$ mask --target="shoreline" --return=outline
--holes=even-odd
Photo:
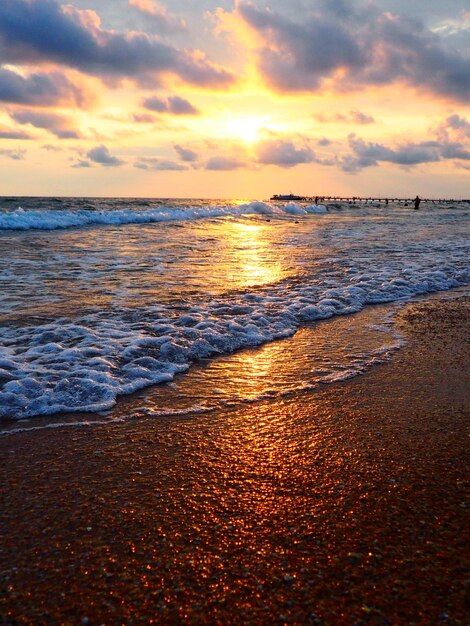
[[[470,298],[454,300],[428,300],[407,305],[398,315],[398,327],[407,337],[406,345],[388,362],[353,379],[289,397],[242,406],[215,414],[136,420],[92,428],[49,429],[0,438],[1,477],[0,623],[10,624],[179,624],[464,624],[469,542],[465,485],[468,451],[465,434],[470,414],[468,348],[470,336]]]

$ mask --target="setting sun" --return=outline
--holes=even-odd
[[[238,139],[248,144],[254,143],[259,139],[261,131],[265,125],[265,120],[259,117],[253,116],[245,116],[241,117],[236,117],[225,122],[224,135],[234,139]]]

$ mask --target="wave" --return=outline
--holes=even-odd
[[[195,361],[232,353],[241,348],[257,346],[293,335],[302,324],[360,311],[367,305],[409,299],[417,295],[448,289],[470,283],[470,272],[438,261],[434,267],[397,268],[393,267],[372,268],[360,274],[351,273],[348,281],[336,287],[307,283],[287,287],[281,283],[258,291],[193,305],[183,312],[163,306],[145,307],[131,314],[104,311],[84,316],[74,321],[60,320],[42,325],[2,329],[3,343],[0,348],[0,417],[18,419],[61,412],[98,412],[111,408],[119,395],[129,394],[150,385],[172,381],[176,374],[185,372]]]
[[[113,210],[95,210],[91,211],[86,209],[72,210],[26,210],[21,208],[11,211],[0,213],[0,230],[24,231],[29,230],[53,230],[102,225],[147,224],[160,222],[177,221],[191,221],[211,218],[254,214],[271,215],[297,215],[317,213],[327,213],[327,208],[323,205],[302,205],[292,202],[285,204],[276,204],[258,201],[237,205],[215,206],[171,207],[161,207],[144,210],[119,209]]]

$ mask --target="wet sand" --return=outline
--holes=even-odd
[[[357,378],[279,400],[254,403],[215,414],[136,420],[108,426],[51,429],[0,438],[0,624],[269,624],[358,625],[469,624],[465,602],[470,582],[468,550],[468,425],[470,414],[470,298],[451,301],[426,301],[404,308],[398,323],[408,342],[390,361]]]

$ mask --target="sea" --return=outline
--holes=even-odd
[[[308,390],[360,375],[389,358],[404,343],[393,322],[397,310],[406,302],[434,293],[467,288],[470,284],[470,202],[423,202],[418,212],[405,202],[333,202],[320,204],[275,201],[114,198],[55,198],[1,197],[0,202],[0,421],[10,433],[12,424],[28,429],[74,424],[90,425],[146,415],[164,416],[215,411],[220,408]]]

